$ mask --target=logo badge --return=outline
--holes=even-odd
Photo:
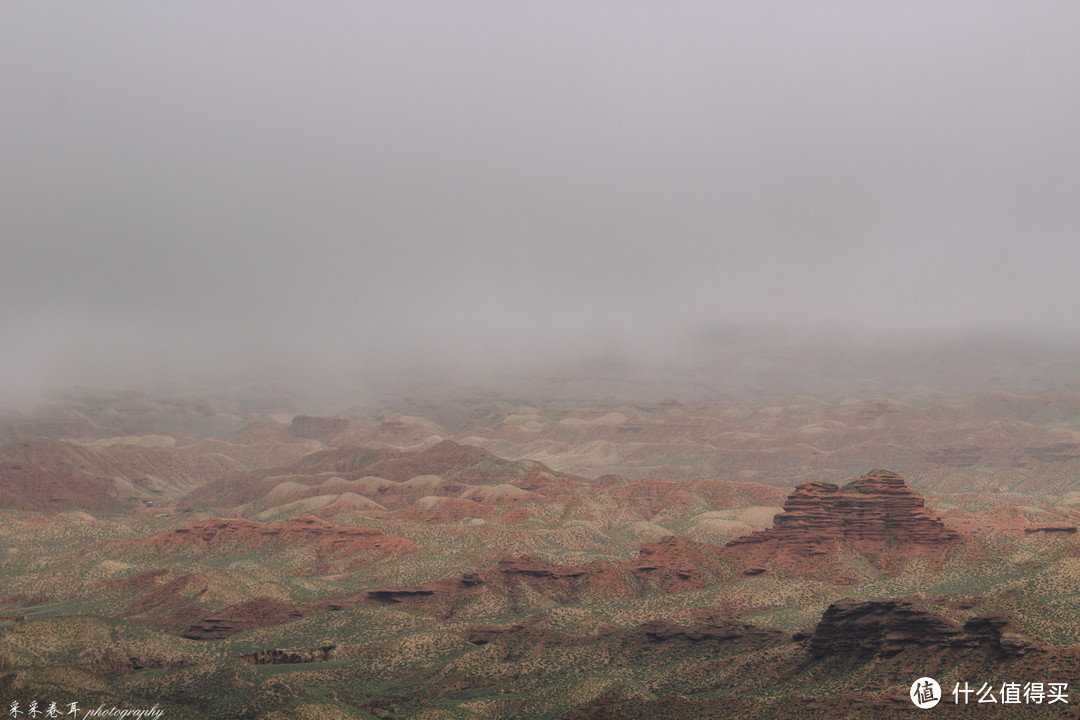
[[[912,684],[909,694],[912,701],[919,709],[928,709],[937,705],[941,698],[941,690],[939,684],[934,678],[928,677],[921,677]]]

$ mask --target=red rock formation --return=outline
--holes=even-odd
[[[727,547],[741,551],[755,565],[760,565],[763,558],[782,557],[799,564],[835,553],[843,543],[873,560],[882,562],[911,553],[922,553],[939,556],[964,538],[962,534],[944,524],[925,509],[923,499],[907,487],[900,475],[878,469],[843,487],[825,483],[811,482],[798,485],[785,502],[784,511],[774,516],[774,526],[731,541]]]

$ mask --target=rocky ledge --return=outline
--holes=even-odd
[[[891,600],[860,602],[853,600],[843,600],[829,606],[810,637],[809,652],[813,659],[836,657],[863,660],[875,657],[888,658],[904,652],[939,652],[945,650],[983,648],[989,659],[1011,659],[1038,651],[1043,647],[1037,641],[1017,631],[1008,615],[993,613],[973,617],[962,625],[905,600]]]
[[[683,626],[671,621],[656,619],[639,626],[630,632],[628,636],[644,644],[681,643],[726,643],[750,639],[766,641],[781,640],[789,637],[785,631],[779,629],[759,626],[735,620],[720,620]]]

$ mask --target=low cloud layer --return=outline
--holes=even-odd
[[[1072,341],[1080,335],[1075,267],[1079,267],[1080,88],[1070,70],[1080,66],[1080,6],[1069,2],[979,2],[940,3],[367,2],[6,4],[0,36],[0,184],[2,380],[6,390],[66,382],[122,383],[136,377],[242,371],[255,364],[373,374],[401,363],[480,365],[626,351],[660,361],[711,327],[778,327],[875,339],[903,334],[1040,333]]]

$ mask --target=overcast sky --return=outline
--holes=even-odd
[[[759,325],[841,329],[856,333],[1035,329],[1080,336],[1080,2],[926,2],[345,2],[9,2],[0,3],[0,347],[4,388],[215,367],[235,368],[263,357],[311,367],[419,355],[437,361],[672,345],[705,326]]]

